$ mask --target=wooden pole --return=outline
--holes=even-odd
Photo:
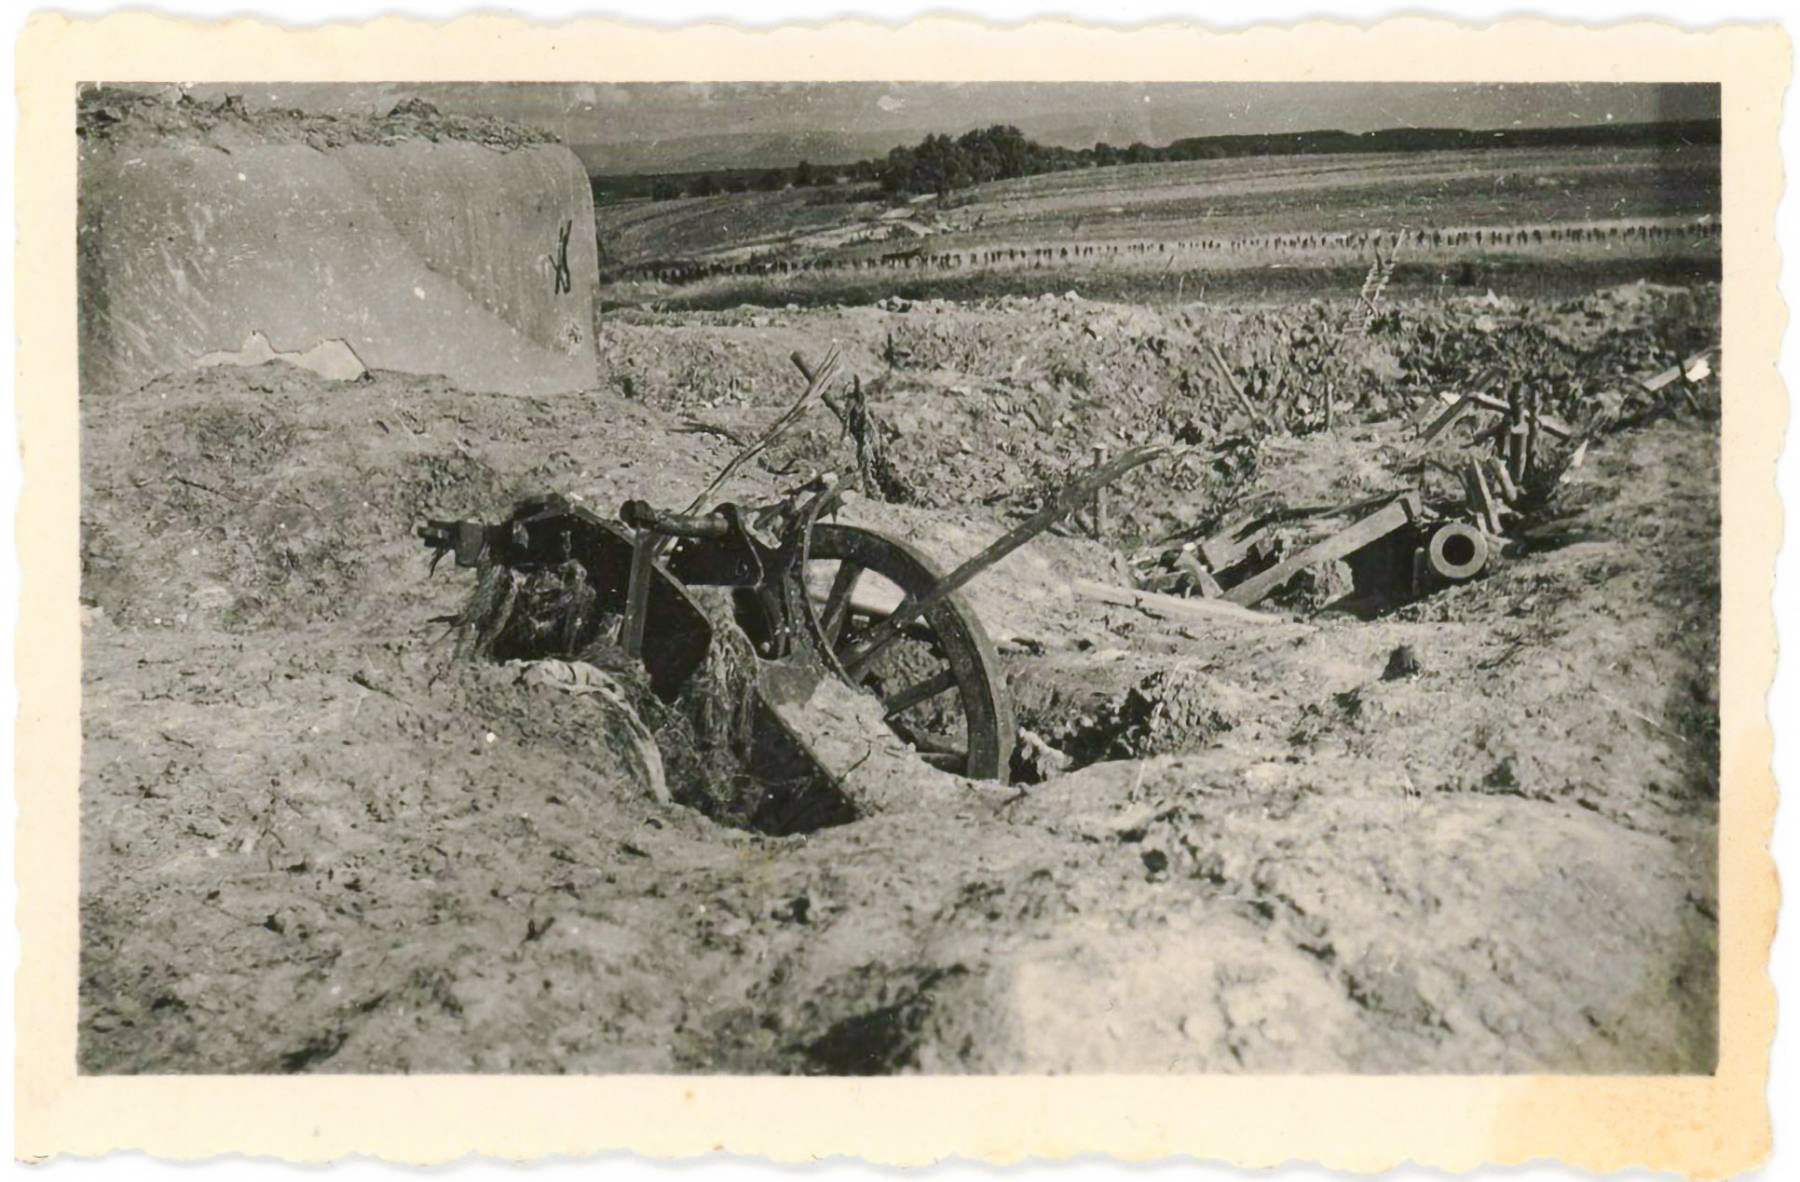
[[[1534,387],[1529,396],[1527,433],[1525,439],[1518,483],[1522,485],[1526,483],[1537,457],[1540,441],[1541,419],[1539,413],[1539,391]]]
[[[842,657],[844,671],[857,678],[877,653],[897,638],[905,625],[1059,520],[1092,499],[1093,492],[1135,468],[1170,453],[1170,446],[1153,444],[1129,449],[1118,457],[1085,472],[1058,491],[1044,506],[936,583],[931,590],[918,599],[908,599],[887,618],[865,633],[857,650]]]
[[[1208,352],[1218,374],[1232,392],[1252,423],[1267,431],[1273,432],[1274,428],[1273,423],[1262,415],[1233,376],[1217,346],[1208,344]]]
[[[1341,559],[1405,526],[1418,517],[1420,509],[1417,493],[1407,493],[1342,530],[1287,558],[1275,566],[1260,572],[1226,590],[1224,600],[1247,607],[1259,601],[1306,567]]]
[[[1500,486],[1503,498],[1509,503],[1517,501],[1519,496],[1519,488],[1513,480],[1505,461],[1496,457],[1488,457],[1488,462]]]
[[[1108,531],[1108,485],[1102,485],[1095,491],[1092,509],[1092,535],[1097,540],[1103,539]],[[1105,443],[1095,443],[1093,447],[1093,460],[1096,467],[1103,466],[1108,459],[1109,449]]]
[[[1507,431],[1504,437],[1503,453],[1515,484],[1521,480],[1523,471],[1521,427],[1523,423],[1523,417],[1520,391],[1515,386],[1508,392]]]
[[[1472,462],[1469,467],[1479,500],[1479,509],[1489,532],[1499,537],[1502,533],[1502,523],[1482,466],[1479,462]]]

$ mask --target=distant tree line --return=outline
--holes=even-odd
[[[902,195],[932,193],[942,196],[953,190],[977,184],[1093,165],[1090,150],[1050,147],[1029,139],[1015,126],[997,125],[952,137],[943,134],[929,135],[912,147],[897,147],[875,165],[879,183],[885,192]],[[1084,151],[1091,156],[1084,165]]]
[[[597,201],[647,197],[659,200],[740,192],[841,185],[876,185],[884,193],[898,197],[948,193],[981,183],[1066,170],[1136,164],[1265,156],[1593,146],[1630,147],[1718,146],[1721,126],[1717,119],[1475,131],[1456,128],[1399,128],[1361,133],[1326,131],[1187,137],[1158,148],[1139,142],[1122,148],[1104,143],[1077,149],[1040,144],[1010,125],[996,125],[955,136],[933,133],[914,145],[893,148],[886,156],[838,165],[817,165],[804,160],[789,168],[731,169],[672,174],[592,177]]]

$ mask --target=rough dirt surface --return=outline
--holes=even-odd
[[[1211,339],[1240,371],[1261,341],[1211,328],[1211,310],[1173,324],[1136,308],[1062,302],[1004,313],[1067,342],[1054,351],[978,349],[1004,312],[992,306],[624,318],[607,325],[602,389],[528,399],[465,392],[442,380],[377,370],[365,383],[333,383],[284,365],[169,375],[125,398],[83,401],[84,694],[81,1068],[96,1072],[1709,1071],[1715,1058],[1718,426],[1702,418],[1660,419],[1596,435],[1537,542],[1482,579],[1365,620],[1334,613],[1267,628],[1197,624],[1067,598],[1063,579],[1126,577],[1120,548],[1049,535],[975,586],[1028,728],[1069,757],[1072,770],[1008,795],[893,758],[868,767],[889,806],[852,823],[781,838],[728,826],[651,794],[592,703],[498,666],[453,662],[443,622],[469,595],[468,572],[428,573],[413,529],[429,517],[503,518],[517,495],[555,488],[608,512],[632,495],[680,506],[738,449],[712,428],[751,434],[801,387],[785,354],[837,343],[893,423],[896,463],[943,464],[932,433],[980,431],[944,505],[855,505],[864,520],[899,528],[947,568],[1006,528],[1009,493],[1126,417],[1132,390],[1193,418],[1207,446],[1232,436],[1235,397],[1216,382],[1179,399],[1184,358]],[[1404,305],[1362,342],[1342,436],[1286,436],[1256,448],[1255,480],[1299,479],[1438,381],[1406,366],[1435,332],[1437,357],[1499,357],[1540,311]],[[1615,293],[1570,308],[1541,333],[1577,368],[1643,374],[1715,330],[1716,292]],[[753,500],[803,479],[793,462],[848,466],[852,449],[821,409],[800,441],[723,492]],[[929,427],[925,409],[1033,392],[1039,377],[1075,410],[1074,430],[1014,412]],[[1134,532],[1206,516],[1166,472],[1129,490]],[[1257,404],[1303,423],[1299,401],[1271,393]],[[889,368],[890,332],[916,360]],[[1417,668],[1387,677],[1402,644]]]
[[[1478,385],[1498,395],[1533,383],[1547,392],[1544,408],[1575,422],[1637,409],[1634,382],[1717,342],[1718,290],[1633,284],[1562,302],[1489,297],[1411,302],[1384,310],[1363,332],[1345,332],[1360,321],[1342,300],[1266,306],[1188,306],[1158,309],[1085,300],[1075,293],[959,304],[933,299],[804,312],[751,309],[722,313],[620,313],[608,317],[599,338],[610,386],[635,401],[682,411],[685,425],[739,426],[745,407],[773,406],[793,399],[795,349],[816,357],[829,342],[866,381],[869,409],[888,462],[876,473],[889,499],[936,508],[998,507],[1027,511],[1103,444],[1113,453],[1161,437],[1213,449],[1172,473],[1160,468],[1129,475],[1120,483],[1110,540],[1123,547],[1253,506],[1273,488],[1253,478],[1267,457],[1247,442],[1253,431],[1274,424],[1300,435],[1322,429],[1328,397],[1337,423],[1383,422],[1412,412],[1426,395]],[[777,453],[795,465],[826,465],[839,425],[823,414]],[[1299,481],[1328,482],[1343,475],[1329,456],[1308,464],[1275,460],[1288,504],[1308,503]],[[1267,447],[1284,448],[1293,436],[1277,435]]]

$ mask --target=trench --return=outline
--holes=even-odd
[[[778,837],[809,833],[858,820],[858,810],[839,785],[821,771],[761,701],[755,687],[759,659],[731,595],[704,587],[692,595],[711,625],[711,642],[695,670],[677,684],[658,685],[655,667],[628,657],[619,642],[622,615],[598,610],[597,580],[576,561],[559,566],[518,572],[499,565],[487,567],[457,621],[460,656],[495,663],[557,660],[594,666],[620,685],[631,708],[656,742],[671,800],[726,826]]]

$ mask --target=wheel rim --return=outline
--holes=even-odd
[[[991,641],[977,616],[961,594],[952,594],[932,606],[874,659],[858,681],[858,688],[874,693],[886,707],[889,726],[934,765],[972,778],[1007,781],[1015,732],[1011,707]],[[855,526],[823,523],[813,527],[806,580],[820,624],[835,657],[853,649],[873,617],[857,605],[885,591],[890,599],[924,597],[943,577],[931,562],[908,544]]]

